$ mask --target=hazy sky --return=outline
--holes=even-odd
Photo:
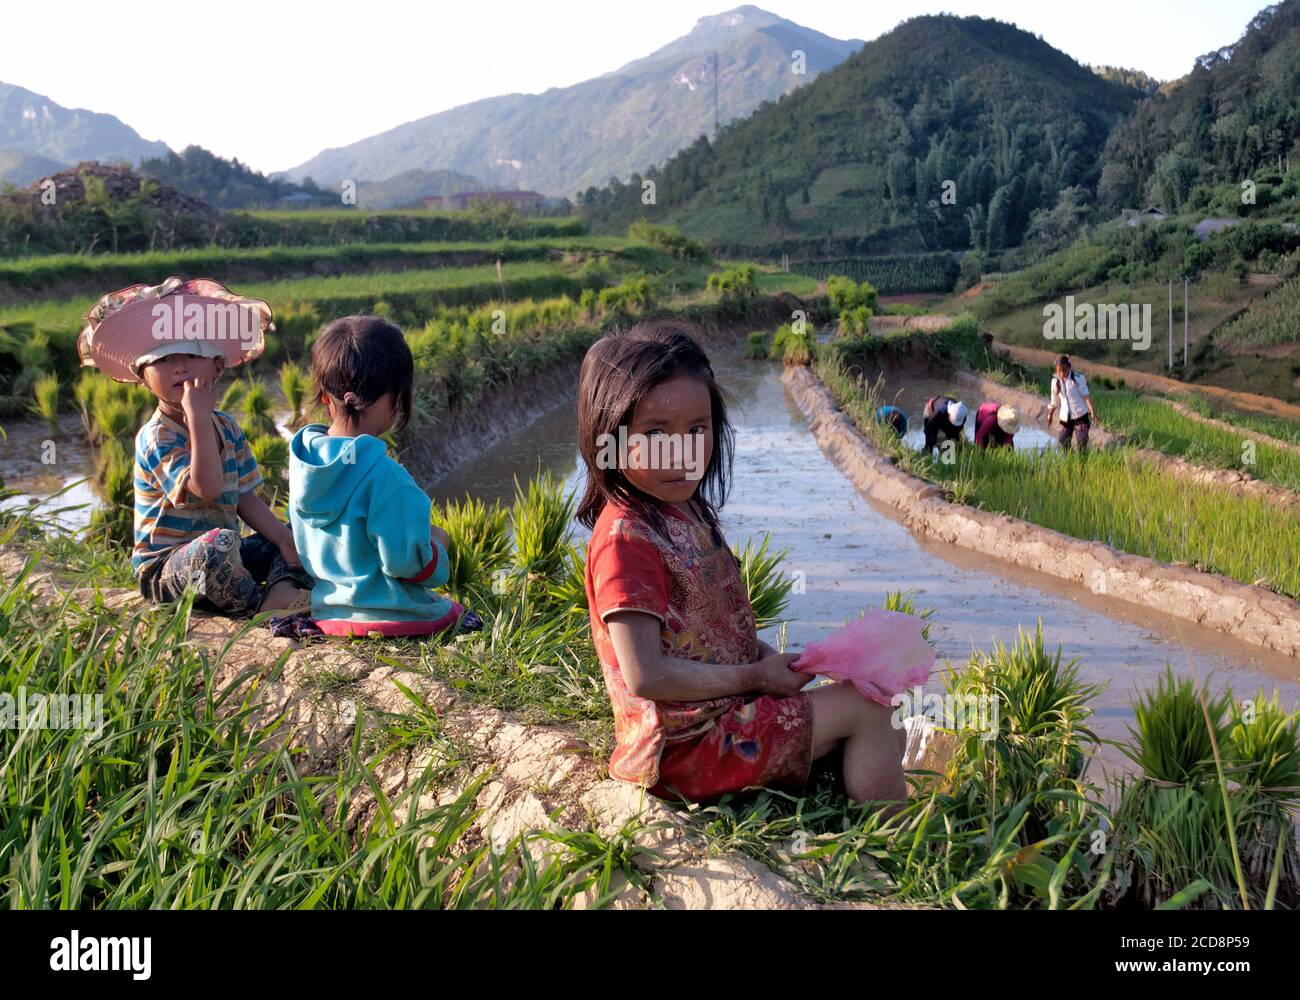
[[[404,122],[485,97],[565,86],[608,72],[688,32],[698,18],[739,6],[726,0],[553,0],[500,0],[417,5],[408,0],[321,0],[311,3],[235,0],[219,4],[62,0],[58,5],[11,2],[0,16],[0,80],[44,94],[60,104],[116,114],[150,141],[160,139],[177,150],[194,143],[267,172],[295,166],[324,148],[347,144]],[[892,0],[888,4],[850,0],[772,0],[756,5],[837,38],[873,39],[911,16],[942,11],[998,18],[1034,32],[1083,63],[1123,65],[1166,80],[1186,74],[1197,56],[1236,41],[1266,0],[967,0]]]

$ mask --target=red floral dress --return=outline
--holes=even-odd
[[[659,797],[706,801],[753,785],[797,789],[807,783],[811,760],[811,709],[807,696],[740,695],[695,702],[654,701],[632,695],[625,684],[605,621],[616,611],[638,611],[659,618],[663,653],[700,662],[702,671],[712,664],[754,663],[761,656],[753,614],[735,557],[727,546],[715,544],[710,531],[669,505],[662,505],[669,537],[663,538],[637,513],[610,504],[602,512],[594,528],[587,559],[586,584],[593,636],[614,712],[616,745],[608,769],[616,779],[643,784]]]

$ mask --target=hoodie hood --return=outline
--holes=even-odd
[[[365,480],[372,467],[387,456],[387,448],[383,441],[370,435],[362,435],[354,438],[329,436],[325,424],[311,424],[300,429],[293,438],[290,449],[289,478],[293,512],[306,523],[321,527],[333,523],[347,510],[356,491]]]

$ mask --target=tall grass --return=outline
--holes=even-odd
[[[164,611],[110,610],[95,601],[38,602],[19,578],[0,591],[0,624],[8,651],[0,666],[6,690],[102,697],[102,726],[92,730],[20,728],[5,738],[5,768],[0,769],[0,856],[13,860],[0,874],[0,892],[10,908],[551,908],[569,906],[582,892],[603,903],[621,878],[641,882],[629,830],[608,838],[560,829],[524,831],[497,852],[474,833],[475,799],[486,774],[473,774],[446,794],[453,773],[467,766],[428,714],[416,713],[401,723],[404,738],[428,748],[429,765],[397,797],[386,796],[376,771],[388,750],[367,757],[358,734],[331,773],[308,776],[277,742],[277,729],[251,726],[247,684],[219,693],[212,683],[218,659],[187,641],[188,603]],[[374,823],[353,832],[348,813],[364,794],[378,797]]]
[[[522,486],[516,479],[516,498],[511,511],[511,523],[515,547],[514,562],[519,571],[530,577],[551,580],[563,571],[566,553],[565,545],[572,525],[575,497],[562,491],[561,484],[547,471]]]

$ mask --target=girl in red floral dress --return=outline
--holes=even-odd
[[[593,531],[587,559],[586,584],[592,631],[614,713],[616,746],[608,768],[614,778],[645,785],[657,796],[703,802],[756,785],[797,791],[807,783],[812,761],[838,751],[845,791],[856,801],[905,799],[901,761],[906,734],[890,725],[891,709],[864,699],[851,685],[838,683],[802,691],[809,677],[788,667],[798,657],[779,653],[759,639],[738,562],[720,534],[717,512],[726,500],[734,439],[723,396],[705,354],[682,323],[642,323],[596,342],[584,358],[579,385],[579,441],[588,479],[576,517]]]

